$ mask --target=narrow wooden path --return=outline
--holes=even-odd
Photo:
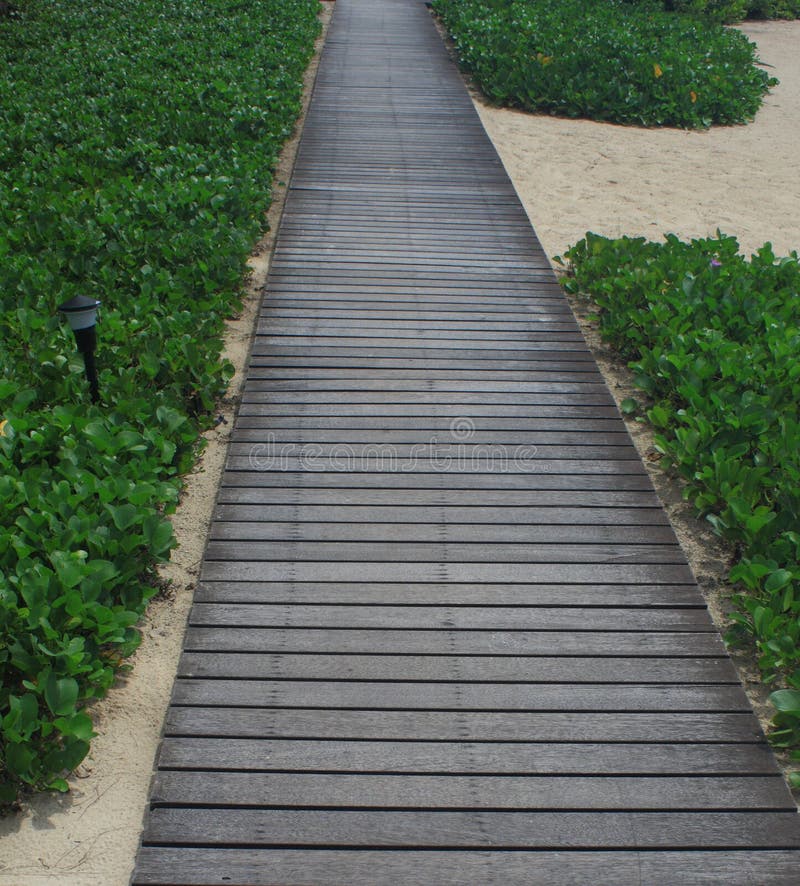
[[[420,0],[338,0],[301,145],[173,697],[133,884],[149,884],[460,884],[797,884],[800,880],[800,826],[794,806],[650,483],[513,189]]]

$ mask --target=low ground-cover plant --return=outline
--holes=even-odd
[[[737,586],[734,640],[753,638],[765,680],[789,686],[776,700],[781,706],[782,741],[800,744],[800,583],[800,335],[800,267],[796,253],[778,260],[768,243],[748,260],[739,254],[737,240],[723,235],[687,243],[670,234],[662,244],[627,237],[613,240],[590,234],[564,254],[572,275],[566,281],[567,290],[588,294],[597,305],[600,333],[630,362],[637,384],[652,401],[647,415],[656,432],[656,445],[668,467],[678,471],[685,484],[685,494],[721,535],[735,544],[738,556],[729,578]]]
[[[755,115],[767,90],[777,82],[756,65],[755,47],[743,34],[712,22],[666,12],[654,4],[632,4],[619,0],[565,0],[556,4],[541,0],[434,0],[434,7],[452,37],[461,64],[492,102],[566,117],[581,117],[637,125],[669,125],[694,128],[746,122]]]
[[[726,23],[740,22],[745,19],[794,19],[800,17],[800,0],[663,0],[663,5],[666,10]],[[635,3],[639,0],[626,0]],[[652,0],[645,0],[648,4]]]
[[[135,625],[154,589],[152,567],[175,546],[169,516],[179,495],[180,475],[193,464],[199,434],[231,374],[220,355],[224,320],[237,306],[249,250],[262,229],[274,161],[300,110],[302,76],[319,29],[317,0],[96,0],[92,4],[55,0],[27,0],[15,15],[0,19],[0,564],[0,804],[13,802],[21,786],[67,789],[63,776],[84,758],[94,731],[85,702],[107,691],[121,662],[139,643]],[[56,317],[56,306],[79,292],[102,300],[98,355],[102,404],[88,405],[82,364],[70,332]]]

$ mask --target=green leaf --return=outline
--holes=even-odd
[[[9,698],[9,711],[3,719],[3,730],[8,738],[14,741],[28,741],[39,726],[39,707],[37,698],[34,694],[29,692],[17,697],[12,694]]]
[[[153,554],[159,557],[164,556],[174,545],[174,536],[172,524],[167,520],[162,519],[156,515],[152,515],[145,519],[143,526],[143,534]]]
[[[793,575],[791,572],[785,569],[781,569],[770,574],[765,583],[765,590],[772,594],[776,594],[788,585],[792,581]]]
[[[45,701],[51,712],[57,716],[64,716],[72,714],[75,709],[79,693],[79,687],[77,681],[71,677],[56,678],[52,672],[46,682],[44,692]]]
[[[12,743],[6,745],[5,751],[6,761],[6,765],[10,773],[24,780],[30,780],[30,772],[35,756],[32,750],[25,745],[21,744]]]
[[[90,717],[85,712],[79,712],[70,717],[61,717],[54,720],[54,724],[59,731],[64,735],[70,736],[87,742],[97,734],[93,730],[93,725]]]
[[[63,793],[69,792],[69,784],[65,779],[61,778],[57,778],[50,782],[47,786],[48,789],[57,791]]]
[[[85,567],[86,551],[69,552],[59,551],[54,551],[49,555],[59,581],[65,588],[73,588],[80,584],[85,574]]]
[[[107,506],[112,516],[113,521],[116,528],[123,531],[127,529],[135,523],[141,512],[135,505],[127,503],[116,507],[111,505]]]
[[[668,410],[660,405],[656,405],[649,410],[648,409],[647,415],[653,426],[661,428],[668,427],[671,421],[671,416]]]
[[[13,804],[16,801],[18,792],[16,787],[12,784],[6,781],[0,781],[0,806]]]
[[[75,769],[85,758],[89,748],[88,742],[74,739],[67,739],[64,744],[63,748],[55,748],[45,755],[44,763],[52,773],[69,772]]]
[[[782,689],[771,693],[769,697],[770,702],[774,705],[777,710],[783,713],[789,713],[800,717],[800,690],[788,689]]]

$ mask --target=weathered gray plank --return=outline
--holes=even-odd
[[[312,562],[285,561],[251,562],[205,560],[201,573],[201,580],[266,581],[345,581],[368,582],[392,581],[429,582],[528,582],[669,584],[691,582],[693,577],[688,565],[675,564],[641,563],[632,558],[631,562],[625,562],[623,553],[620,562],[606,563],[589,560],[583,563],[489,563],[485,562],[465,563],[441,561],[422,563],[400,562],[342,562],[321,560]]]
[[[717,777],[705,776],[636,776],[466,776],[287,774],[252,772],[216,772],[212,781],[206,772],[162,770],[155,775],[151,799],[155,806],[170,805],[234,807],[267,805],[293,808],[465,809],[586,810],[696,810],[719,811],[730,809],[797,811],[780,776]]]
[[[176,680],[172,704],[206,706],[344,708],[383,710],[431,710],[612,711],[748,711],[749,703],[741,687],[732,685],[643,685],[597,684],[593,685],[481,683],[471,683],[294,681],[256,680],[249,681],[198,678]]]
[[[478,712],[329,710],[190,706],[169,708],[165,728],[167,735],[208,736],[335,740],[505,741],[556,742],[664,742],[705,744],[719,742],[752,744],[763,742],[763,735],[752,712],[552,712]]]
[[[650,886],[715,886],[722,883],[731,886],[797,886],[797,851],[752,849],[684,852],[678,851],[529,851],[507,852],[485,849],[481,851],[347,851],[325,850],[169,848],[146,847],[141,851],[132,886],[206,886],[210,883],[227,883],[233,886],[271,886],[296,882],[311,886],[339,886],[343,884],[368,883],[372,886],[393,886],[407,882],[412,871],[414,886],[486,886],[491,883],[506,886],[574,886],[579,883],[641,883]]]
[[[263,627],[282,626],[287,628],[310,627],[361,629],[388,628],[395,630],[581,631],[590,625],[593,631],[613,630],[622,631],[699,631],[714,632],[715,628],[705,609],[653,609],[534,607],[488,607],[392,606],[334,605],[194,603],[189,624],[196,625]]]
[[[407,582],[370,584],[325,582],[320,583],[214,582],[205,581],[198,584],[195,590],[195,602],[344,604],[368,606],[399,605],[428,605],[433,601],[442,606],[532,606],[593,607],[610,606],[614,607],[705,608],[705,604],[695,584],[677,585],[627,585],[509,584],[488,584],[448,583],[415,584]]]
[[[228,883],[232,886],[271,886],[296,882],[312,886],[339,886],[343,884],[368,883],[372,886],[396,886],[407,881],[411,870],[415,886],[486,886],[491,883],[506,886],[574,886],[579,883],[641,883],[650,886],[709,886],[724,883],[728,886],[797,886],[797,851],[787,850],[731,850],[683,852],[679,851],[538,851],[503,852],[486,849],[479,851],[362,851],[259,849],[158,848],[146,847],[141,851],[132,886],[206,886],[210,883]]]
[[[388,655],[207,652],[187,652],[182,655],[178,670],[180,677],[207,677],[233,679],[353,680],[361,681],[378,680],[500,682],[611,683],[738,683],[738,677],[728,658],[692,658],[556,657],[425,655]]]
[[[674,656],[678,657],[717,656],[724,653],[724,646],[717,632],[580,631],[476,631],[432,630],[418,631],[386,630],[316,629],[202,627],[190,626],[186,634],[185,649],[197,651],[251,651],[376,654],[434,654],[446,651],[451,654],[468,655],[538,655],[613,656]]]
[[[431,510],[436,507],[438,516],[451,507],[453,516],[469,513],[479,516],[482,508],[504,508],[509,523],[529,508],[587,508],[598,507],[653,508],[658,501],[646,474],[600,475],[568,475],[546,476],[541,474],[513,475],[521,479],[516,489],[501,480],[512,475],[477,474],[452,476],[441,471],[433,471],[427,476],[416,473],[404,486],[400,474],[373,472],[357,473],[317,471],[313,472],[265,471],[229,472],[224,475],[219,497],[220,506],[293,505],[299,509],[336,506],[341,508],[344,518],[356,512],[352,508],[376,508],[378,517],[382,509],[395,507],[398,518],[402,521],[404,508],[427,508],[429,520]],[[299,475],[305,479],[293,482]],[[444,514],[441,522],[449,522]]]
[[[272,522],[265,518],[274,517],[272,513],[263,514],[265,520],[258,522],[213,522],[209,538],[231,542],[235,541],[326,542],[398,543],[426,542],[433,538],[453,546],[450,550],[458,550],[458,545],[473,543],[489,546],[496,543],[533,545],[572,544],[674,544],[674,535],[670,527],[662,524],[626,525],[623,518],[614,520],[614,513],[606,524],[592,525],[585,516],[585,521],[572,524],[535,525],[500,522],[504,515],[498,515],[497,522],[476,523],[424,522],[383,523],[353,522],[309,522],[305,513],[295,509],[291,520],[284,522]]]
[[[490,397],[487,405],[471,405],[467,411],[462,406],[443,403],[435,404],[351,404],[346,402],[338,404],[297,404],[243,403],[241,411],[242,415],[293,415],[370,416],[374,417],[411,415],[422,418],[431,417],[439,418],[444,417],[468,419],[478,426],[487,418],[518,418],[522,419],[555,417],[562,416],[568,418],[618,418],[615,407],[596,403],[595,398],[585,398],[585,402],[579,402],[577,396],[568,402],[527,407],[508,405],[492,405]]]
[[[187,845],[212,843],[217,845],[374,848],[383,847],[453,847],[499,849],[621,849],[674,849],[758,847],[782,849],[800,846],[794,813],[727,813],[723,812],[623,813],[438,812],[334,811],[302,810],[228,810],[221,816],[218,810],[155,809],[144,837],[145,843]]]
[[[206,548],[206,562],[227,561],[265,563],[275,561],[297,560],[308,564],[320,561],[370,563],[411,562],[419,566],[425,563],[437,563],[442,560],[460,564],[472,563],[511,564],[517,563],[534,564],[552,563],[583,564],[633,563],[641,564],[686,564],[685,556],[677,543],[644,544],[626,543],[621,539],[613,544],[594,543],[590,544],[518,544],[498,542],[482,544],[443,542],[425,544],[413,542],[408,543],[297,541],[210,541]]]
[[[516,508],[607,507],[654,508],[660,505],[646,474],[539,474],[455,473],[436,470],[409,473],[330,470],[326,471],[286,470],[279,464],[280,470],[253,470],[245,472],[225,472],[222,487],[240,487],[237,492],[221,491],[221,503],[232,497],[245,506],[250,495],[273,504],[281,504],[278,490],[268,493],[260,491],[259,487],[290,487],[294,494],[292,501],[298,505],[332,504],[355,505],[461,508],[475,512],[481,508],[506,508],[512,521]],[[337,487],[347,488],[346,498],[335,491]],[[313,463],[313,452],[305,460]]]
[[[532,446],[485,448],[472,446],[463,454],[457,446],[432,452],[429,443],[420,443],[420,453],[411,451],[408,455],[394,452],[392,446],[378,447],[365,446],[360,453],[348,444],[312,444],[295,447],[295,454],[281,452],[281,444],[253,444],[246,456],[229,455],[226,464],[227,472],[272,470],[398,473],[433,472],[444,474],[484,474],[499,471],[508,475],[548,473],[553,474],[594,474],[621,475],[630,474],[644,476],[644,467],[633,451],[617,447],[561,447]]]
[[[710,776],[777,775],[779,770],[767,745],[726,744],[720,745],[671,744],[529,743],[494,743],[290,741],[244,738],[191,738],[167,737],[162,744],[158,764],[161,769],[227,771],[400,774],[569,775],[697,775]],[[795,837],[800,843],[800,830]]]

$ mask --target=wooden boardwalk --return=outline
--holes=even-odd
[[[800,880],[800,826],[797,813],[650,483],[504,170],[422,3],[417,0],[338,0],[298,156],[166,728],[133,884],[149,884],[476,884],[797,884]]]

